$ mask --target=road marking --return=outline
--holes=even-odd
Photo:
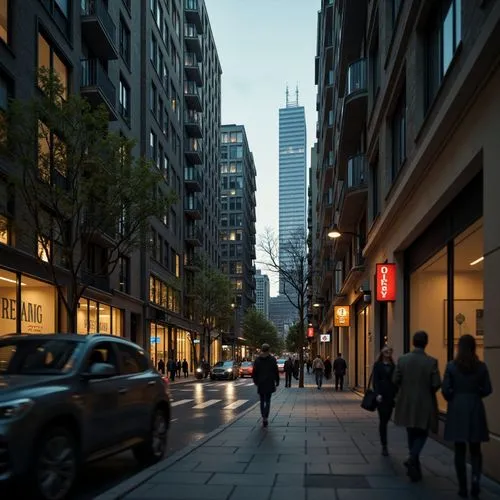
[[[246,384],[246,387],[250,387],[255,385],[254,382],[248,382],[250,383]]]
[[[236,409],[241,406],[248,402],[248,400],[238,400],[230,404],[223,408],[225,410],[232,410]]]
[[[184,399],[172,403],[171,406],[173,407],[188,403],[194,401],[193,399]]]
[[[212,399],[214,400],[209,400],[199,404],[192,407],[192,409],[203,409],[213,405],[221,401],[220,399]]]

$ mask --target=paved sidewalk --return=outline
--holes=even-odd
[[[261,429],[259,407],[254,407],[199,446],[194,445],[184,456],[155,466],[153,476],[141,473],[136,480],[128,481],[124,492],[119,487],[101,496],[101,500],[124,498],[128,500],[181,499],[219,500],[236,499],[282,500],[287,497],[296,500],[386,500],[391,497],[410,499],[441,500],[458,498],[452,451],[433,440],[428,441],[422,459],[424,479],[421,483],[413,484],[409,482],[402,463],[406,458],[406,432],[390,424],[389,435],[390,457],[381,457],[377,429],[378,421],[376,415],[360,409],[360,398],[351,392],[335,393],[330,386],[318,391],[308,378],[307,389],[280,389],[273,398],[269,428]],[[500,486],[484,478],[482,500],[500,499]]]

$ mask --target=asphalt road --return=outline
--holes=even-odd
[[[231,419],[249,407],[259,399],[256,390],[250,377],[233,381],[215,381],[205,380],[188,382],[184,384],[172,385],[170,389],[172,400],[172,416],[171,425],[168,436],[168,450],[166,457],[203,437]],[[135,461],[130,451],[87,466],[82,473],[81,479],[77,492],[73,497],[74,500],[89,500],[118,484],[141,470]]]

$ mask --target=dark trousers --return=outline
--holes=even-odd
[[[175,379],[176,371],[174,370],[170,372],[170,377],[171,381],[174,381]]]
[[[383,446],[387,446],[387,434],[388,424],[390,420],[393,410],[392,405],[384,405],[382,404],[377,407],[379,418],[379,434],[382,447]]]
[[[188,377],[188,373],[186,370],[184,373],[184,377],[187,378]]]
[[[285,387],[291,387],[292,376],[292,372],[285,372]]]
[[[338,391],[340,385],[340,390],[343,391],[344,375],[340,374],[335,374],[335,390]]]
[[[466,466],[466,461],[467,443],[456,442],[455,445],[455,468],[460,489],[463,491],[467,491]],[[469,443],[469,448],[471,460],[472,476],[472,483],[479,483],[482,469],[482,462],[481,443]]]
[[[316,370],[315,371],[315,376],[317,387],[320,388],[322,387],[323,379],[323,371],[319,369],[318,369]]]
[[[270,411],[270,406],[272,393],[267,393],[265,394],[260,394],[260,405],[261,415],[263,419],[268,419]]]
[[[417,428],[407,428],[408,447],[409,451],[410,459],[418,466],[419,462],[419,458],[428,436],[428,430],[421,429]]]

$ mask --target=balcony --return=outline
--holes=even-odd
[[[195,272],[201,270],[200,265],[198,261],[192,257],[186,257],[184,263],[184,269],[190,271]]]
[[[185,46],[188,52],[194,53],[199,60],[201,60],[203,56],[202,48],[201,43],[201,38],[195,25],[185,23],[184,34]]]
[[[345,170],[348,158],[357,153],[367,114],[367,102],[368,100],[366,66],[366,59],[360,59],[349,66],[346,85],[346,93],[343,101],[342,120],[340,130],[339,144],[338,151],[339,173],[341,178],[345,178]]]
[[[203,26],[201,9],[200,0],[184,0],[184,10],[186,21],[191,24],[195,25],[199,34],[203,34]]]
[[[193,224],[186,226],[185,233],[185,241],[189,246],[196,247],[201,247],[203,243],[203,233],[201,228]]]
[[[199,87],[194,82],[184,81],[184,95],[186,103],[189,109],[199,112],[202,112],[203,109],[201,97],[201,91]]]
[[[203,80],[202,76],[201,65],[195,53],[190,52],[186,52],[184,56],[184,67],[187,81],[194,81],[199,86],[203,86]]]
[[[87,45],[92,53],[101,58],[107,60],[113,60],[118,58],[118,52],[116,46],[116,28],[103,0],[81,0],[81,21],[82,35]]]
[[[202,217],[202,210],[203,212],[202,204],[198,197],[194,195],[188,195],[184,200],[184,209],[186,216],[187,216],[194,220],[200,220]]]
[[[192,166],[187,166],[189,167],[184,167],[184,179],[185,185],[187,190],[193,192],[201,192],[203,184],[202,177],[200,170],[196,167]]]
[[[338,223],[340,227],[348,229],[353,228],[358,221],[363,211],[366,210],[366,204],[368,189],[368,181],[367,183],[368,169],[366,159],[364,154],[359,154],[350,158],[349,157],[347,169],[347,180],[343,195],[343,200],[340,201],[339,212],[339,218]]]
[[[86,271],[82,271],[81,276],[81,280],[83,284],[106,292],[111,292],[110,285],[109,275],[99,275]]]
[[[200,138],[203,136],[202,125],[202,114],[196,111],[192,110],[186,110],[185,115],[184,125],[187,133],[190,137],[195,138]]]
[[[340,39],[338,58],[339,81],[342,88],[340,90],[342,93],[346,73],[349,63],[359,57],[361,50],[365,30],[368,0],[341,0],[342,7],[341,30],[342,35]]]
[[[201,139],[192,138],[188,138],[184,141],[185,145],[185,151],[184,151],[186,158],[191,164],[196,165],[202,164],[203,160],[202,143]]]
[[[116,89],[98,59],[87,59],[81,61],[81,80],[80,91],[81,95],[87,99],[91,105],[96,107],[102,104],[104,104],[108,111],[112,121],[117,119],[116,111],[115,107],[116,103]]]

